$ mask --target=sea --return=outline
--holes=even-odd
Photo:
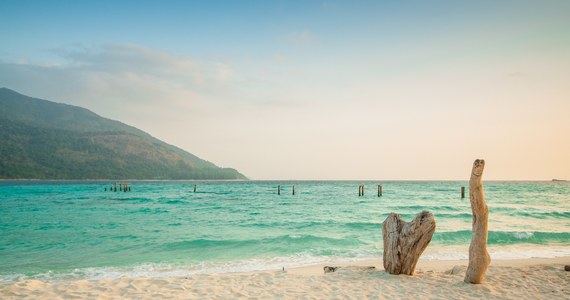
[[[130,181],[126,192],[111,181],[0,181],[0,282],[12,282],[25,279],[37,279],[47,281],[113,278],[124,276],[156,277],[265,270],[280,270],[312,264],[339,264],[365,260],[376,260],[381,267],[383,250],[382,223],[392,211],[401,214],[405,221],[411,221],[417,213],[427,209],[435,215],[436,231],[422,258],[428,260],[467,260],[471,234],[472,219],[468,181]],[[492,259],[548,258],[570,255],[570,182],[484,182],[484,189],[489,211],[489,251]],[[364,196],[359,196],[359,185],[364,185]],[[465,198],[461,198],[460,187],[465,187]],[[382,195],[378,196],[378,185],[382,185]]]

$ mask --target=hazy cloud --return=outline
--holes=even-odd
[[[292,32],[288,34],[287,40],[289,43],[296,44],[307,45],[312,43],[313,41],[312,35],[310,31],[306,29],[305,30],[298,32]]]
[[[204,106],[206,101],[225,100],[235,89],[233,82],[234,74],[231,64],[217,61],[212,62],[200,61],[174,55],[154,49],[136,45],[109,44],[96,48],[81,48],[57,50],[58,55],[65,59],[65,63],[57,65],[36,65],[25,62],[0,62],[0,84],[27,94],[53,98],[62,101],[71,100],[78,105],[83,105],[96,110],[110,110],[134,104],[141,105],[148,103],[178,106],[190,109],[197,109]]]

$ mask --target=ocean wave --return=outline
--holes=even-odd
[[[187,204],[187,202],[182,200],[176,199],[172,199],[164,201],[164,203],[172,205],[179,204],[183,204],[181,205]]]
[[[168,213],[169,211],[169,210],[162,208],[154,208],[145,207],[130,211],[129,210],[128,214],[151,214],[149,215],[157,214],[161,214]]]
[[[108,266],[80,268],[62,272],[56,272],[50,271],[41,273],[29,274],[16,273],[12,274],[0,274],[0,283],[10,283],[15,281],[32,279],[50,282],[52,281],[86,279],[87,280],[114,279],[122,277],[147,277],[152,278],[192,276],[198,274],[211,274],[262,271],[277,271],[317,264],[334,264],[338,265],[349,264],[359,261],[374,260],[376,265],[381,266],[382,260],[382,249],[371,249],[369,250],[346,250],[326,254],[316,251],[308,251],[288,255],[220,261],[209,261],[190,263],[145,263],[119,267],[115,266]],[[566,247],[560,246],[523,245],[519,246],[489,246],[489,253],[493,259],[520,259],[537,258],[570,257],[570,250]],[[468,246],[429,246],[420,259],[428,260],[468,260]]]
[[[568,242],[570,239],[570,233],[565,232],[516,231],[488,231],[488,245],[501,245],[527,243],[534,244],[547,244]],[[472,231],[468,230],[462,230],[464,231],[442,232],[436,232],[432,239],[434,242],[444,244],[467,244],[471,241]]]
[[[321,221],[304,221],[306,222],[299,221],[295,222],[287,221],[280,221],[266,222],[269,220],[262,220],[258,219],[257,222],[253,222],[247,223],[243,222],[238,224],[238,226],[248,228],[252,227],[267,228],[280,228],[295,229],[312,228],[316,226],[324,226],[339,225],[342,223],[337,223],[333,220]]]
[[[123,202],[144,203],[153,202],[154,200],[144,197],[114,197],[109,200],[113,200]]]
[[[159,246],[158,252],[171,253],[166,256],[178,257],[184,260],[195,261],[230,260],[260,257],[264,258],[273,256],[292,255],[308,252],[316,256],[337,255],[346,251],[359,250],[364,247],[369,248],[370,244],[353,236],[338,238],[327,237],[303,234],[289,234],[275,237],[271,237],[255,239],[218,240],[214,239],[199,239],[167,243]]]
[[[416,212],[416,213],[421,211],[426,210],[434,212],[444,211],[447,212],[452,212],[459,211],[463,210],[463,207],[459,207],[443,205],[404,205],[404,203],[399,202],[397,206],[399,210],[404,211],[412,211]]]
[[[220,261],[180,264],[158,263],[149,263],[119,267],[95,267],[74,269],[66,272],[56,272],[50,271],[42,273],[28,274],[17,273],[13,274],[0,274],[0,283],[9,283],[21,280],[40,280],[50,282],[56,281],[84,279],[89,280],[112,279],[124,277],[147,277],[152,278],[189,276],[197,274],[235,273],[261,271],[277,271],[310,265],[326,263],[337,264],[348,263],[360,260],[381,257],[381,252],[343,252],[338,255],[325,256],[309,252],[299,253],[286,256],[279,256],[264,258],[254,258],[238,260]]]
[[[372,222],[348,222],[344,224],[345,226],[356,229],[366,229],[381,230],[382,226],[382,223]]]
[[[512,212],[512,209],[511,212],[507,215],[514,216],[527,217],[541,219],[546,219],[550,218],[557,219],[570,219],[570,212],[566,211],[560,211],[540,212],[536,212],[516,211]]]

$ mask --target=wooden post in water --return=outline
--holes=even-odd
[[[115,181],[114,188],[114,192],[117,192],[117,186],[115,185],[117,185]]]
[[[281,190],[280,185],[278,185],[278,187],[277,192],[279,196],[281,192]]]
[[[378,187],[378,197],[382,196],[382,185],[379,184]]]
[[[462,199],[465,198],[465,187],[461,187],[461,197]]]
[[[360,185],[359,186],[359,196],[364,196],[364,185],[362,184]]]
[[[194,194],[195,193],[197,188],[195,183],[193,190]]]
[[[293,184],[292,191],[292,195],[295,195],[295,187]]]

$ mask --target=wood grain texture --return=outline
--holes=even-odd
[[[398,213],[391,213],[383,223],[382,229],[384,249],[383,262],[386,272],[396,275],[400,274],[413,275],[417,263],[421,255],[430,242],[435,230],[435,218],[429,211],[423,211],[416,215],[415,219],[408,223],[404,221]]]
[[[484,160],[476,159],[473,165],[470,181],[470,201],[473,215],[472,230],[472,238],[469,250],[469,263],[464,280],[467,283],[479,284],[482,282],[491,260],[487,250],[488,232],[488,208],[485,200],[483,188],[482,177],[485,164]]]

